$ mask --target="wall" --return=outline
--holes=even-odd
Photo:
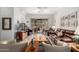
[[[23,22],[27,24],[27,27],[28,25],[31,29],[31,19],[34,18],[38,18],[36,19],[41,18],[42,18],[46,19],[47,17],[48,21],[48,26],[50,27],[55,24],[54,15],[50,14],[25,14],[21,13],[24,11],[20,10],[20,8],[14,8],[14,20],[15,26],[18,20],[21,22]],[[28,20],[28,24],[27,22]]]
[[[13,11],[13,8],[11,7],[0,7],[0,37],[1,35],[0,39],[3,40],[14,39],[14,20],[13,13],[14,15]],[[12,29],[10,30],[2,30],[2,17],[11,17],[12,19],[11,23],[12,22],[11,28],[12,26]]]
[[[21,22],[19,23],[23,22],[23,23],[28,19],[25,19],[25,15],[21,13],[23,12],[21,11],[20,11],[18,7],[16,8],[15,6],[14,11],[14,29],[15,31],[14,32],[18,31],[15,29],[17,24],[17,21]]]
[[[0,40],[1,38],[1,18],[0,20]],[[1,13],[0,15],[1,17]],[[1,11],[1,10],[0,9],[0,11]]]
[[[49,14],[23,14],[22,11],[19,10],[18,8],[12,8],[12,7],[0,7],[0,39],[5,40],[5,39],[14,39],[14,32],[16,32],[15,27],[16,27],[16,24],[19,19],[20,22],[23,22],[27,24],[27,26],[31,27],[31,21],[30,20],[31,20],[31,18],[47,18],[48,19],[48,25],[50,28],[52,25],[55,25],[56,27],[62,27],[60,26],[60,19],[63,16],[67,15],[67,14],[70,14],[70,13],[77,11],[78,12],[78,20],[79,20],[79,8],[75,7],[74,8],[73,7],[71,8],[71,7],[68,8],[68,7],[65,7],[65,8],[62,7],[60,10],[59,10],[53,15],[53,14],[51,14],[49,15]],[[12,30],[2,30],[2,17],[11,17],[12,18]],[[29,21],[29,23],[26,22]],[[55,20],[57,20],[55,21]],[[55,23],[55,22],[57,22]],[[79,22],[79,21],[78,21]],[[74,29],[74,28],[73,29]]]
[[[52,14],[49,15],[49,14],[42,14],[40,15],[40,14],[23,14],[22,11],[20,11],[18,8],[12,8],[12,7],[0,7],[0,39],[5,40],[5,39],[14,39],[14,32],[16,32],[15,28],[16,24],[19,19],[20,22],[25,22],[26,24],[27,24],[27,26],[31,27],[31,21],[30,20],[31,20],[31,18],[47,18],[48,19],[48,26],[51,27],[52,25],[55,25],[56,27],[62,27],[60,26],[60,19],[63,16],[67,15],[66,15],[76,11],[78,11],[78,17],[79,17],[79,8],[76,7],[75,8],[71,8],[70,7],[68,8],[68,7],[64,8],[63,7],[55,13],[53,16]],[[2,17],[11,17],[12,18],[12,30],[2,30]],[[29,23],[26,23],[27,21],[29,21]],[[78,19],[79,20],[79,18]],[[55,20],[57,20],[55,21]],[[56,23],[55,23],[56,22]]]
[[[55,22],[54,17],[51,13],[50,15],[48,14],[28,14],[27,13],[26,18],[29,22],[28,26],[29,25],[31,28],[31,20],[32,18],[39,19],[48,19],[48,27],[52,27],[50,26],[54,25]]]
[[[21,11],[20,10],[18,7],[15,7],[14,10],[14,22],[16,25],[17,21],[23,22],[25,19],[25,15],[21,13],[23,12]]]
[[[63,7],[55,14],[55,20],[56,20],[56,27],[60,27],[61,28],[61,26],[60,26],[60,19],[62,16],[65,16],[72,13],[71,13],[76,11],[78,12],[78,20],[79,20],[79,8],[76,7],[73,7],[71,8],[71,7],[64,7],[64,8]],[[66,29],[76,30],[76,28],[66,28]],[[79,21],[78,21],[79,22]]]

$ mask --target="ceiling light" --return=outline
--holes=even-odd
[[[47,8],[48,7],[37,7],[38,11],[38,13],[44,12]]]

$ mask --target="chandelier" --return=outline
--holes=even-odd
[[[36,7],[39,9],[47,9],[49,7]]]
[[[39,13],[40,13],[46,10],[48,7],[37,7]]]

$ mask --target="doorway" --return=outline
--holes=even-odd
[[[34,28],[38,28],[47,29],[48,27],[48,19],[33,19],[35,18],[31,19],[31,24],[32,30]]]

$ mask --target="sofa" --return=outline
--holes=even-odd
[[[23,52],[24,50],[27,46],[27,41],[23,40],[25,41],[15,42],[15,40],[8,40],[6,41],[0,41],[0,52]]]
[[[44,52],[70,52],[70,48],[67,46],[62,46],[52,45],[44,43],[43,44]]]
[[[70,48],[67,43],[57,40],[56,45],[55,42],[51,41],[51,39],[49,38],[46,40],[50,42],[46,43],[48,42],[42,42],[44,52],[70,52],[71,49]]]

